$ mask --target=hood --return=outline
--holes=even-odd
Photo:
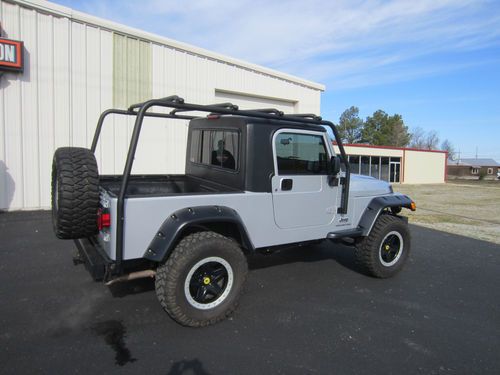
[[[362,197],[384,195],[392,193],[392,188],[388,182],[376,179],[372,177],[361,175],[355,174],[351,174],[350,187],[350,195],[354,197]]]

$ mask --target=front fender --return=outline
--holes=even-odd
[[[203,224],[227,222],[236,224],[240,232],[242,241],[242,245],[249,249],[254,249],[242,220],[238,213],[234,210],[228,207],[222,206],[198,206],[179,210],[170,215],[162,224],[142,257],[146,259],[157,262],[163,262],[169,255],[178,241],[184,229],[190,226],[203,226]]]
[[[362,236],[368,236],[376,220],[380,214],[382,210],[386,208],[393,207],[403,207],[411,209],[411,205],[412,201],[408,196],[400,194],[389,195],[376,197],[371,200],[361,217],[358,227],[362,229]]]

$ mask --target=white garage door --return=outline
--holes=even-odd
[[[242,94],[216,90],[215,93],[216,103],[229,102],[238,105],[240,109],[251,109],[274,108],[282,111],[285,113],[295,113],[295,106],[296,102],[288,100],[276,98],[269,98]]]

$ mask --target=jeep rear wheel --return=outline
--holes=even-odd
[[[383,214],[378,217],[369,235],[357,244],[355,251],[357,262],[372,276],[382,278],[387,278],[392,276],[399,272],[403,267],[409,255],[410,249],[410,235],[407,224],[399,217],[388,214]]]
[[[246,258],[237,243],[217,233],[207,231],[191,234],[183,238],[174,250],[166,262],[158,267],[156,277],[156,291],[160,304],[173,319],[183,325],[197,327],[213,324],[229,316],[236,308],[248,270]]]
[[[88,237],[97,233],[97,215],[99,200],[99,179],[97,163],[91,150],[83,148],[71,147],[57,148],[54,155],[52,167],[52,218],[54,230],[57,237],[63,239],[75,239]]]

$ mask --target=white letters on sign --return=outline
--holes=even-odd
[[[15,63],[16,62],[15,53],[15,46],[13,45],[8,45],[0,44],[0,61]]]
[[[12,72],[22,72],[24,63],[23,54],[23,42],[4,38],[0,38],[0,71],[6,70]]]

